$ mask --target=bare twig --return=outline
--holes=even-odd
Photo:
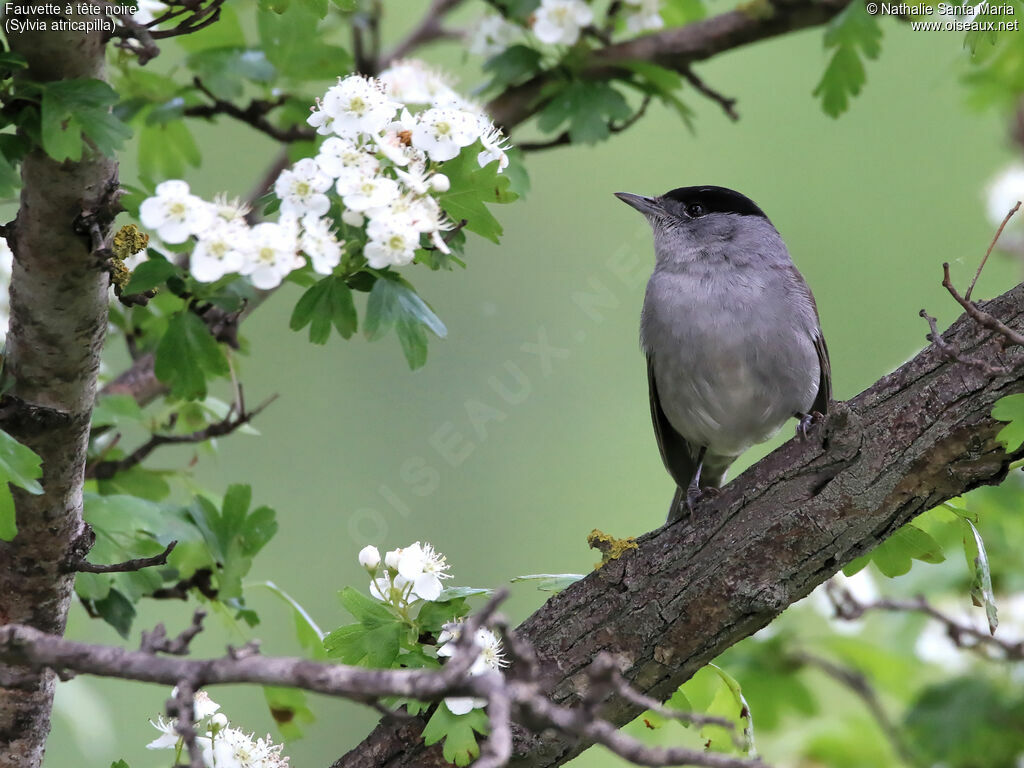
[[[685,67],[680,70],[681,76],[685,79],[699,92],[719,105],[727,116],[733,121],[739,121],[739,114],[735,111],[735,106],[737,99],[733,97],[727,97],[708,85],[699,77],[694,73],[690,67]]]
[[[1021,203],[1019,200],[1008,212],[999,226],[975,274],[969,287],[964,295],[965,300],[970,300],[972,292],[991,253],[1010,219],[1021,207]]]
[[[137,558],[114,564],[95,564],[82,560],[75,564],[72,570],[79,572],[83,572],[100,574],[105,573],[136,572],[145,568],[166,564],[168,557],[174,549],[178,542],[172,540],[161,553],[150,557]]]
[[[189,650],[190,643],[203,629],[203,620],[206,615],[205,611],[197,609],[193,615],[192,623],[174,639],[168,639],[163,623],[158,623],[151,632],[143,631],[141,639],[140,650],[146,653],[165,653],[173,655],[186,655]]]
[[[205,764],[194,727],[194,702],[195,688],[191,680],[186,677],[177,682],[177,689],[175,695],[167,701],[167,714],[175,720],[175,730],[183,740],[189,757],[189,768],[204,768]]]
[[[288,128],[280,128],[267,119],[268,114],[288,101],[288,96],[284,95],[272,100],[254,99],[244,108],[219,98],[208,89],[199,77],[194,77],[193,82],[195,87],[214,103],[187,107],[183,113],[186,117],[212,118],[218,115],[226,115],[246,124],[275,140],[285,144],[314,139],[316,135],[315,131],[305,126],[295,125]]]
[[[970,317],[982,327],[1000,334],[1013,344],[1018,345],[1024,345],[1024,335],[1013,330],[996,318],[980,309],[975,303],[961,296],[950,280],[949,263],[943,263],[944,278],[942,284],[950,294],[963,308]]]
[[[244,404],[237,407],[238,413],[234,414],[235,406],[223,420],[209,425],[203,429],[188,434],[176,435],[153,434],[149,439],[130,454],[122,459],[101,461],[86,468],[86,478],[110,479],[118,473],[134,467],[143,461],[158,447],[168,445],[201,443],[217,437],[228,435],[251,421],[273,402],[277,399],[277,395],[273,395],[251,411],[245,410]]]
[[[850,690],[861,699],[903,763],[913,767],[921,765],[921,761],[912,752],[899,729],[889,716],[882,704],[878,695],[864,674],[855,669],[843,666],[823,657],[804,651],[797,651],[790,656],[797,664],[815,667]]]
[[[1005,367],[993,365],[979,358],[968,357],[963,355],[951,345],[944,340],[937,327],[937,319],[927,314],[926,310],[922,309],[919,314],[927,321],[930,331],[926,336],[936,347],[946,359],[953,360],[976,368],[985,374],[991,376],[999,375],[1006,372]]]
[[[921,613],[942,624],[953,644],[962,649],[970,651],[984,658],[1008,661],[1024,661],[1024,640],[1008,641],[997,637],[948,616],[935,608],[922,596],[909,600],[881,599],[868,603],[859,602],[850,592],[833,581],[826,583],[826,593],[834,606],[838,619],[855,620],[872,611]]]

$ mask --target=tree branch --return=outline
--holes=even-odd
[[[587,700],[587,667],[602,651],[617,659],[624,679],[647,696],[663,702],[696,671],[733,644],[769,623],[777,614],[920,513],[980,485],[1000,483],[1017,454],[1008,455],[994,437],[1003,426],[991,418],[992,405],[1003,395],[1024,391],[1024,349],[1004,346],[1004,335],[963,316],[941,337],[946,344],[1006,371],[993,377],[950,359],[933,345],[850,401],[836,404],[829,418],[807,442],[791,440],[726,486],[698,515],[658,529],[638,539],[638,546],[552,598],[517,629],[516,634],[531,645],[553,705],[579,707]],[[363,743],[334,763],[337,768],[375,768],[441,764],[437,751],[425,750],[418,736],[422,721],[397,728],[383,723]],[[577,740],[551,732],[532,739],[516,735],[512,764],[520,768],[544,768],[563,764],[587,748],[599,734],[589,731]],[[1023,284],[985,305],[986,313],[1017,333],[1024,327],[1024,288]],[[634,719],[644,708],[614,690],[605,701],[601,713],[616,727]]]
[[[286,144],[306,140],[313,140],[316,136],[315,131],[300,123],[287,128],[280,128],[266,119],[269,113],[286,102],[289,97],[283,96],[272,101],[256,98],[243,108],[215,96],[202,82],[200,78],[195,77],[192,84],[210,100],[213,104],[192,106],[185,108],[183,114],[187,117],[213,118],[218,115],[226,115],[246,124],[276,141]]]
[[[171,541],[161,553],[150,557],[137,558],[114,564],[93,564],[83,559],[73,565],[72,570],[77,572],[102,573],[136,572],[145,568],[166,564],[169,556],[177,544],[177,541]]]

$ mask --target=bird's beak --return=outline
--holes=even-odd
[[[622,192],[615,192],[615,196],[619,199],[645,215],[655,214],[663,211],[658,199],[630,193]]]

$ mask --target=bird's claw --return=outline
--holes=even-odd
[[[692,485],[687,488],[686,492],[685,505],[688,511],[693,515],[697,503],[706,498],[711,499],[718,497],[721,492],[720,488],[709,486],[702,488],[696,485]]]
[[[796,434],[803,442],[808,439],[809,432],[812,426],[819,423],[824,420],[824,415],[817,411],[813,411],[806,414],[800,415],[798,424],[796,428]]]

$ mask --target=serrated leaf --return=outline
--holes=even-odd
[[[324,80],[351,70],[353,66],[352,56],[343,48],[325,43],[322,36],[316,32],[319,20],[316,14],[299,2],[291,2],[284,8],[261,8],[258,14],[258,27],[261,50],[265,51],[269,60],[284,78],[295,80]]]
[[[100,617],[114,628],[122,638],[127,639],[130,632],[131,625],[134,619],[136,612],[131,601],[116,589],[111,589],[108,595],[104,599],[92,602],[93,608]]]
[[[357,330],[358,320],[351,290],[341,277],[330,276],[315,283],[305,292],[296,305],[290,320],[290,329],[297,331],[309,325],[309,340],[317,344],[327,343],[332,325],[343,338],[349,338]]]
[[[623,95],[606,82],[574,80],[556,94],[538,116],[537,126],[544,132],[554,132],[567,121],[570,140],[574,143],[594,143],[606,139],[610,134],[610,122],[628,119],[633,113]]]
[[[227,376],[230,371],[227,360],[221,347],[213,338],[204,322],[191,311],[185,310],[173,316],[168,323],[167,328],[157,347],[154,371],[158,379],[167,385],[174,396],[188,400],[203,398],[207,395],[207,376]]]
[[[17,532],[15,508],[13,498],[7,483],[15,485],[34,495],[43,494],[43,489],[37,479],[42,476],[41,459],[36,453],[4,431],[0,430],[0,540],[12,541]]]
[[[272,81],[276,75],[276,70],[262,50],[242,47],[224,47],[226,48],[208,49],[190,55],[186,60],[187,66],[193,70],[204,86],[218,98],[228,101],[239,98],[243,93],[245,81],[264,84]]]
[[[848,109],[850,97],[858,95],[866,80],[866,76],[861,57],[876,59],[880,51],[881,29],[876,18],[868,14],[864,3],[856,2],[849,5],[831,21],[826,29],[824,41],[827,48],[836,48],[821,79],[812,94],[821,97],[823,111],[834,118]]]
[[[102,155],[112,156],[132,134],[131,129],[112,113],[110,108],[118,102],[118,94],[105,82],[95,79],[71,79],[41,84],[40,127],[43,148],[49,156],[58,161],[81,159],[84,145],[83,134]]]
[[[375,668],[392,668],[399,655],[401,639],[406,635],[407,628],[395,619],[391,623],[379,625],[371,628],[361,623],[342,627],[328,634],[324,639],[324,647],[328,657],[337,659],[343,663],[351,665],[367,666]]]
[[[971,596],[975,606],[984,607],[990,632],[993,635],[998,625],[998,618],[992,581],[990,564],[984,542],[977,528],[968,518],[962,518],[962,524],[964,528],[963,539],[965,555],[972,576],[971,585]]]
[[[486,62],[483,66],[483,70],[491,73],[493,78],[487,88],[497,88],[513,84],[531,75],[539,69],[542,55],[538,50],[518,43],[509,47]]]
[[[347,611],[359,622],[370,629],[396,622],[397,618],[381,603],[351,587],[346,587],[339,592],[339,599]]]
[[[584,578],[584,574],[534,574],[518,576],[509,580],[513,583],[527,581],[537,581],[536,588],[541,591],[554,592],[559,592],[565,589],[572,584]]]
[[[374,284],[367,303],[366,315],[363,326],[364,333],[370,341],[378,339],[394,326],[410,368],[418,368],[425,363],[427,351],[427,337],[423,328],[428,328],[443,339],[447,332],[446,327],[423,300],[408,286],[401,281],[380,277]]]
[[[201,160],[201,152],[185,120],[175,120],[158,124],[145,124],[139,128],[138,159],[141,177],[148,179],[180,178],[185,175],[187,166],[198,167]]]
[[[745,754],[756,754],[754,739],[754,727],[752,714],[748,703],[743,695],[741,686],[737,680],[723,669],[715,664],[709,664],[724,684],[723,690],[727,692],[728,697],[731,701],[732,708],[725,706],[722,713],[741,727],[744,746],[743,750]],[[715,700],[708,710],[709,715],[718,713]]]
[[[450,189],[437,197],[441,206],[454,222],[467,221],[466,228],[498,244],[503,231],[499,222],[487,208],[485,204],[504,204],[517,200],[517,195],[509,190],[510,180],[498,172],[498,162],[495,161],[480,169],[477,159],[479,144],[474,147],[465,149],[455,158],[443,164],[442,170],[450,179]]]
[[[132,395],[105,395],[98,398],[92,412],[91,426],[114,425],[127,422],[134,423],[139,423],[143,421],[144,417],[142,410]]]
[[[480,751],[475,734],[486,735],[488,731],[488,718],[482,710],[474,709],[464,715],[453,715],[442,702],[437,708],[422,732],[424,743],[429,746],[444,740],[443,753],[445,760],[461,768],[467,765],[478,756]]]
[[[467,615],[471,610],[465,598],[455,598],[440,602],[426,602],[422,605],[416,618],[417,623],[421,631],[439,634],[445,625]]]

